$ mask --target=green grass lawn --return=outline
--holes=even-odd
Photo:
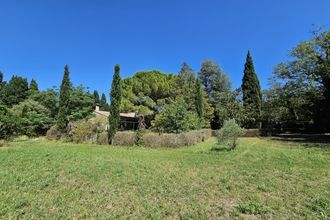
[[[42,219],[119,218],[151,218],[155,219],[174,218],[188,219],[251,218],[274,218],[278,219],[299,218],[330,218],[330,145],[322,144],[301,144],[254,138],[241,138],[239,148],[233,151],[211,150],[215,145],[215,138],[197,146],[177,149],[158,149],[69,144],[47,141],[41,138],[32,140],[11,143],[7,146],[0,148],[0,219]]]

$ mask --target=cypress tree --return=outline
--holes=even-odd
[[[64,69],[64,74],[60,89],[59,106],[59,110],[57,120],[57,126],[60,131],[65,132],[67,127],[68,121],[68,116],[70,112],[70,95],[72,88],[72,87],[69,76],[69,68],[67,64]]]
[[[101,97],[100,104],[100,110],[105,111],[109,111],[109,107],[107,103],[106,97],[104,93],[103,92]]]
[[[4,100],[3,99],[3,93],[4,85],[3,78],[3,74],[0,70],[0,104],[2,104]]]
[[[201,81],[198,79],[197,78],[195,85],[195,93],[196,91],[195,102],[197,115],[199,116],[200,120],[202,120],[204,112],[203,105],[203,93],[201,85]]]
[[[261,110],[262,100],[262,95],[259,81],[256,73],[254,67],[253,61],[249,50],[248,52],[244,69],[244,74],[242,82],[243,103],[244,107],[245,113],[248,117],[246,118],[245,127],[248,128],[256,128],[259,126]]]
[[[122,90],[121,85],[120,70],[120,66],[117,64],[114,69],[115,71],[113,78],[110,95],[110,108],[109,123],[108,136],[109,140],[109,144],[111,144],[114,136],[118,128],[120,121],[120,109]]]
[[[94,90],[93,96],[94,98],[94,108],[96,105],[100,105],[100,101],[99,94],[97,90]]]

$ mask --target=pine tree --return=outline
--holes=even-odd
[[[67,64],[64,69],[64,74],[62,82],[60,89],[59,106],[59,111],[57,119],[57,126],[60,131],[65,132],[67,127],[68,122],[68,118],[70,111],[70,94],[72,89],[72,85],[70,81],[69,74],[69,68]]]
[[[202,120],[204,115],[203,100],[203,91],[201,85],[201,83],[199,79],[197,79],[195,85],[195,93],[196,91],[195,102],[197,115],[199,116],[200,120]]]
[[[254,67],[253,61],[249,50],[248,52],[244,69],[244,74],[242,82],[243,103],[246,116],[245,125],[246,128],[256,128],[259,126],[261,110],[262,99],[262,95],[259,81],[256,73]]]
[[[94,90],[93,96],[94,98],[94,108],[96,105],[100,105],[100,99],[99,94],[97,90]]]
[[[29,94],[30,96],[33,95],[37,94],[39,91],[38,85],[36,81],[33,79],[32,79],[30,83],[29,90]]]
[[[105,111],[109,111],[109,107],[106,99],[106,96],[103,92],[101,97],[100,104],[100,110]]]
[[[109,143],[111,144],[120,122],[120,109],[122,90],[121,85],[120,70],[120,66],[117,64],[115,67],[115,72],[113,78],[110,95],[110,109],[109,124],[108,135],[109,139]]]

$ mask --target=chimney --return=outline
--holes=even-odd
[[[95,111],[100,111],[100,106],[97,104],[95,108]]]

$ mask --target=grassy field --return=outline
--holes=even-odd
[[[170,149],[157,149],[68,144],[47,141],[43,139],[37,139],[20,142],[12,142],[7,146],[0,148],[0,219],[45,219],[116,218],[151,218],[155,219],[174,218],[186,219],[253,218],[310,218],[330,218],[330,145],[322,144],[302,144],[254,138],[242,138],[238,149],[231,151],[220,149],[214,149],[215,140],[211,139],[204,143],[190,148]]]

